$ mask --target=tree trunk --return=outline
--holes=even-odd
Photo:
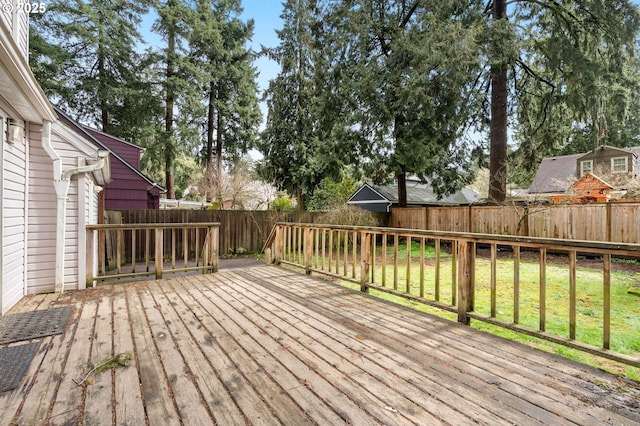
[[[403,171],[397,174],[398,197],[398,201],[399,207],[407,207],[408,203],[407,195],[406,180],[406,172],[403,167]]]
[[[403,163],[400,167],[400,172],[396,175],[397,183],[398,199],[398,203],[399,207],[407,207],[408,202],[407,198],[406,181],[406,168]],[[396,150],[402,142],[403,136],[403,130],[404,120],[401,115],[397,115],[394,119],[394,133]]]
[[[206,198],[207,202],[211,202],[213,198],[214,181],[213,176],[213,147],[214,141],[215,119],[215,102],[216,98],[215,91],[215,83],[212,81],[209,88],[209,99],[207,125],[207,139],[206,162],[205,180],[206,184]]]
[[[175,146],[174,145],[173,124],[174,118],[173,112],[175,99],[175,95],[173,86],[174,66],[175,42],[175,32],[169,29],[167,51],[166,89],[165,132],[166,137],[165,142],[165,178],[167,194],[167,199],[175,199],[174,176],[174,166],[173,162]]]
[[[489,167],[490,175],[488,197],[490,203],[501,204],[506,201],[507,161],[507,65],[497,68],[492,70],[491,91],[491,107],[490,130],[489,134],[490,140],[490,163]],[[494,0],[493,19],[506,19],[506,0]]]
[[[305,198],[303,189],[299,184],[296,191],[298,193],[296,194],[297,200],[297,208],[300,212],[305,210]]]
[[[110,133],[109,125],[109,121],[108,104],[106,98],[105,87],[106,89],[106,81],[105,73],[106,75],[105,64],[105,57],[102,46],[100,44],[98,47],[98,64],[99,86],[99,98],[101,113],[101,123],[102,131],[106,133]]]
[[[217,117],[216,152],[216,198],[219,204],[219,208],[223,208],[223,204],[222,187],[223,184],[222,179],[222,168],[223,160],[222,156],[223,146],[222,118],[219,112]]]

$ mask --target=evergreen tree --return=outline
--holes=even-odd
[[[148,8],[149,0],[125,0],[118,2],[117,7],[109,0],[54,0],[48,7],[46,18],[49,22],[37,24],[34,29],[49,29],[50,40],[44,40],[45,35],[36,32],[33,62],[54,101],[70,111],[77,118],[99,126],[104,131],[118,135],[130,116],[124,105],[143,96],[148,87],[139,85],[138,67],[141,61],[135,45],[142,40],[137,28],[141,18]],[[57,73],[44,76],[42,64],[53,67]],[[51,47],[57,44],[61,49]]]
[[[246,46],[253,34],[253,21],[242,22],[239,17],[242,12],[239,0],[224,0],[213,2],[206,0],[199,0],[196,9],[194,28],[191,39],[191,60],[195,64],[206,103],[206,143],[204,150],[205,174],[208,200],[214,198],[222,205],[222,171],[224,155],[231,159],[247,152],[255,143],[260,116],[257,94],[256,71],[252,64],[253,56]],[[214,175],[214,152],[216,161]]]
[[[72,70],[77,69],[78,65],[72,53],[65,50],[58,42],[61,38],[60,26],[58,21],[47,14],[34,14],[30,16],[29,37],[29,63],[34,75],[47,96],[54,98],[66,99],[71,97],[74,90],[66,83],[72,78]]]
[[[559,151],[581,152],[606,143],[622,146],[630,144],[637,125],[637,101],[635,94],[640,83],[636,50],[640,21],[637,7],[626,0],[603,2],[598,0],[541,2],[525,0],[517,1],[508,11],[502,0],[493,2],[494,24],[484,33],[489,35],[487,56],[490,60],[492,81],[490,139],[491,184],[489,190],[489,199],[496,203],[504,202],[506,196],[507,134],[507,114],[512,117],[516,150],[512,155],[511,162],[519,180],[525,183],[532,175],[541,158]]]
[[[281,70],[277,77],[271,81],[264,96],[268,109],[266,125],[258,146],[265,158],[256,168],[262,178],[275,184],[278,188],[296,196],[299,209],[305,209],[305,199],[311,197],[315,189],[325,177],[339,178],[342,165],[351,163],[354,157],[351,141],[346,136],[350,134],[349,130],[339,125],[344,115],[348,100],[335,78],[331,65],[335,61],[337,45],[332,30],[326,21],[326,13],[320,1],[310,0],[289,0],[284,3],[284,11],[281,17],[284,22],[282,30],[276,32],[281,41],[278,47],[265,50],[266,54],[281,65]]]
[[[383,181],[393,177],[397,178],[399,205],[407,206],[406,175],[410,173],[430,182],[439,194],[452,192],[470,178],[469,171],[472,167],[465,137],[466,131],[478,109],[474,80],[479,70],[479,57],[475,43],[478,29],[476,11],[458,4],[447,3],[428,6],[418,1],[344,1],[335,11],[331,19],[343,45],[339,56],[340,84],[348,88],[352,100],[350,129],[358,129],[360,141],[358,153],[363,160],[365,169],[377,181]]]
[[[182,0],[166,0],[155,7],[159,18],[153,26],[154,31],[161,35],[166,43],[161,55],[164,72],[162,83],[164,109],[163,132],[159,138],[164,166],[165,184],[168,199],[175,199],[175,161],[178,154],[184,147],[179,145],[180,132],[178,132],[175,115],[181,101],[188,104],[189,100],[187,94],[194,86],[194,82],[189,77],[189,65],[186,58],[186,45],[192,30],[191,26],[193,13],[192,9]]]

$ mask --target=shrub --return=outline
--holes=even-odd
[[[331,209],[319,216],[318,220],[316,222],[323,224],[327,224],[351,226],[379,226],[379,220],[377,215],[373,213],[354,206],[343,204],[335,206]]]
[[[294,210],[293,202],[289,198],[281,196],[281,197],[276,198],[270,205],[270,210],[281,211],[289,211]]]

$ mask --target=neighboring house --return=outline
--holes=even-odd
[[[637,179],[640,172],[640,147],[620,148],[605,146],[601,146],[587,153],[543,158],[529,191],[529,198],[536,198],[540,200],[551,199],[551,197],[566,196],[572,185],[579,179],[589,173],[601,180],[606,176],[607,184],[611,184],[610,199],[621,197],[626,191],[625,183],[632,179]]]
[[[104,188],[104,210],[113,210],[159,209],[159,202],[160,196],[165,190],[140,171],[140,161],[144,152],[144,148],[99,131],[77,123],[60,110],[56,109],[61,120],[76,132],[81,135],[91,143],[111,153],[111,183]]]
[[[575,182],[564,195],[553,195],[549,198],[552,204],[557,204],[566,203],[573,204],[577,203],[582,204],[589,203],[608,202],[611,198],[611,191],[614,187],[604,181],[591,173],[588,172]]]
[[[479,196],[477,193],[469,189],[465,188],[447,197],[439,199],[430,186],[413,181],[407,180],[407,202],[409,207],[426,206],[445,206],[468,205],[477,201]],[[397,185],[376,185],[369,183],[365,183],[348,199],[347,204],[353,205],[372,212],[389,212],[390,208],[398,205],[398,190]]]
[[[58,121],[57,114],[38,85],[28,65],[28,14],[6,11],[12,8],[4,8],[0,13],[0,264],[0,311],[3,315],[26,294],[85,288],[87,276],[93,274],[97,250],[87,250],[85,225],[98,222],[98,192],[110,179],[109,157],[108,153],[91,144]]]

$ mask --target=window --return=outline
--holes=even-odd
[[[613,173],[620,173],[627,172],[628,170],[628,157],[618,157],[616,158],[612,158],[611,161],[611,169]]]
[[[584,176],[587,173],[592,173],[593,169],[593,160],[583,160],[585,161],[581,161],[580,166],[581,169],[580,176]]]

